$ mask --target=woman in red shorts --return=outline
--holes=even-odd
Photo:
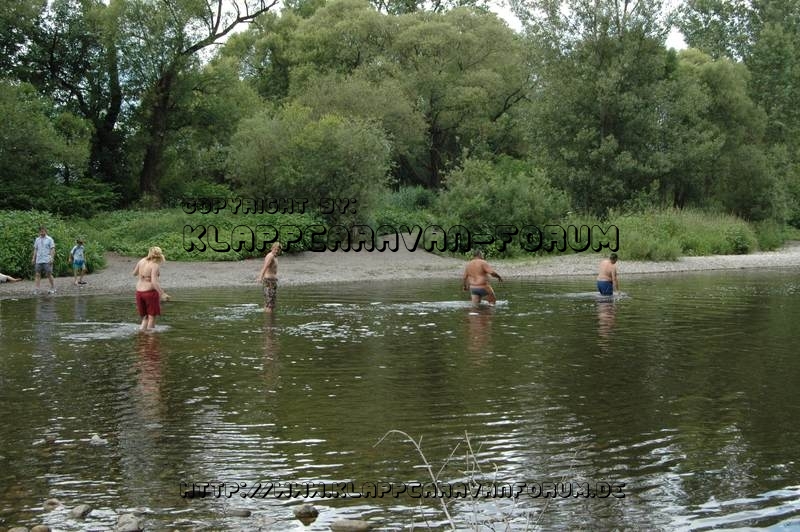
[[[160,265],[166,260],[160,247],[154,246],[149,249],[148,255],[139,261],[133,271],[133,275],[138,277],[136,288],[136,303],[139,314],[142,318],[140,330],[154,329],[156,316],[160,316],[160,301],[169,299],[168,295],[162,289],[159,282]]]

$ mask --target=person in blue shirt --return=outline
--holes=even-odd
[[[40,286],[41,276],[47,275],[50,285],[49,293],[55,293],[53,273],[53,263],[55,256],[55,244],[53,239],[48,235],[45,226],[39,227],[39,235],[34,242],[33,253],[31,262],[34,266],[35,276],[35,292],[37,294]]]
[[[72,265],[74,274],[74,284],[77,286],[86,284],[83,278],[87,270],[85,259],[85,251],[83,239],[79,238],[76,241],[76,245],[70,250],[69,261]]]

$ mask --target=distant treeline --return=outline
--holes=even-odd
[[[368,223],[387,214],[386,194],[412,190],[436,216],[471,224],[470,231],[502,224],[522,226],[563,222],[569,215],[605,219],[625,214],[692,208],[762,224],[800,226],[800,4],[793,1],[689,0],[668,12],[657,0],[626,1],[532,0],[513,2],[524,29],[517,33],[477,0],[422,2],[414,0],[293,0],[281,8],[263,0],[164,0],[13,0],[0,15],[0,210],[36,210],[85,218],[120,208],[160,208],[190,197],[344,198],[357,199],[357,209],[318,214],[326,223]],[[673,25],[681,29],[690,48],[680,51],[665,48],[665,37]]]

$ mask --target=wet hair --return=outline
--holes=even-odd
[[[615,253],[611,253],[609,259],[610,257],[610,261],[613,263],[617,262],[618,258],[618,255]]]
[[[148,254],[146,258],[151,261],[165,262],[165,258],[163,252],[160,247],[156,246],[152,246],[149,250]]]
[[[473,257],[479,258],[483,258],[483,255],[480,249],[475,249],[473,253]]]

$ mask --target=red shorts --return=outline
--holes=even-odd
[[[138,312],[141,317],[148,316],[160,316],[160,297],[157,290],[143,291],[136,291],[136,303]]]

